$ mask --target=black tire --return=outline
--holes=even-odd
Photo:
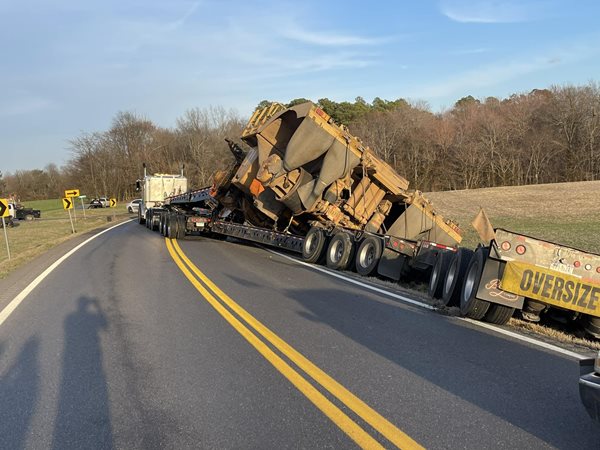
[[[490,306],[489,302],[477,298],[476,295],[479,285],[488,251],[481,248],[476,250],[469,263],[462,286],[460,298],[460,309],[462,315],[475,320],[481,320],[486,314]]]
[[[381,239],[373,236],[368,236],[363,239],[358,248],[355,258],[355,265],[357,273],[363,276],[368,276],[375,272],[381,257],[383,249]]]
[[[484,317],[484,321],[495,324],[499,325],[503,325],[507,323],[513,315],[515,309],[504,305],[495,304],[491,304],[485,316]]]
[[[161,215],[163,222],[162,226],[162,230],[161,234],[165,237],[167,237],[167,233],[169,224],[169,215],[166,213],[161,214]]]
[[[170,214],[168,219],[167,226],[167,236],[171,239],[176,239],[178,238],[179,230],[179,225],[178,214],[174,213]]]
[[[164,237],[166,234],[166,214],[162,213],[160,213],[159,226],[159,233]]]
[[[600,339],[600,317],[585,315],[584,318],[584,329],[586,333],[595,339]]]
[[[302,252],[303,258],[306,262],[313,263],[318,263],[323,262],[324,251],[327,241],[327,237],[325,232],[322,228],[316,227],[312,227],[309,231],[304,239]]]
[[[326,265],[330,268],[336,270],[343,270],[347,269],[352,259],[354,246],[353,240],[349,234],[345,232],[337,232],[332,238],[329,243],[326,254]]]
[[[177,219],[178,224],[177,231],[177,239],[184,239],[186,235],[185,233],[186,223],[186,216],[184,215],[179,215]]]
[[[436,260],[431,270],[428,286],[428,294],[430,298],[438,299],[442,298],[445,277],[452,258],[455,254],[448,252],[439,252],[436,256]]]
[[[177,225],[175,222],[175,218],[170,214],[167,215],[165,234],[165,238],[166,237],[170,239],[174,239],[177,227]]]
[[[460,247],[451,259],[445,275],[444,280],[441,299],[446,306],[457,306],[459,302],[463,278],[470,260],[473,254],[472,250]]]

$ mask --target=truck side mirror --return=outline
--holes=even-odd
[[[136,192],[139,192],[141,189],[141,184],[140,180],[136,180]]]

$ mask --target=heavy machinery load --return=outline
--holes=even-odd
[[[461,237],[457,224],[438,215],[429,201],[418,191],[409,191],[409,182],[343,126],[335,124],[329,115],[311,102],[286,108],[276,103],[255,111],[242,133],[241,139],[247,148],[227,140],[236,161],[229,170],[215,173],[213,186],[166,198],[162,207],[147,214],[140,208],[140,222],[151,218],[153,227],[168,235],[180,236],[202,233],[216,233],[234,236],[300,252],[308,262],[326,261],[329,267],[337,269],[355,268],[360,274],[367,275],[375,272],[396,280],[413,269],[428,270],[435,262],[436,255],[441,252],[455,252]]]
[[[276,226],[306,232],[311,224],[330,229],[336,228],[391,235],[402,239],[419,240],[424,239],[450,246],[456,245],[461,239],[457,226],[436,214],[431,205],[418,191],[408,191],[409,183],[356,137],[350,134],[346,127],[335,124],[323,110],[309,102],[289,108],[276,104],[256,111],[240,137],[250,148],[230,182],[254,201],[246,206],[259,210],[264,219],[262,226],[271,222]]]

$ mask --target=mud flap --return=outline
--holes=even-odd
[[[403,264],[406,264],[406,257],[401,254],[386,248],[384,248],[377,270],[378,274],[385,277],[398,281],[400,279],[400,275]]]
[[[499,289],[500,281],[504,272],[505,266],[495,259],[487,258],[485,264],[476,297],[481,300],[485,300],[490,302],[522,310],[524,302],[524,297]]]

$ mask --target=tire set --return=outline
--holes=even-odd
[[[499,325],[507,323],[516,309],[504,305],[494,304],[476,297],[489,249],[481,247],[474,251],[464,248],[459,248],[455,254],[443,253],[438,253],[436,262],[432,269],[428,285],[428,293],[431,298],[440,299],[445,306],[456,306],[460,308],[461,315],[476,320],[482,320]]]

